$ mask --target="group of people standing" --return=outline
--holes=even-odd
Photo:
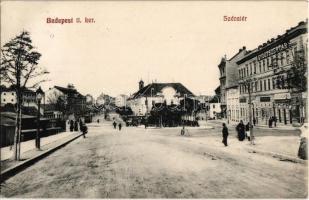
[[[252,130],[253,126],[249,121],[246,125],[245,125],[242,120],[241,120],[239,124],[236,126],[237,136],[237,137],[239,141],[244,141],[247,137],[248,141],[252,140],[250,131]],[[222,134],[223,138],[222,143],[226,146],[228,146],[227,142],[228,134],[229,136],[228,129],[225,123],[221,124],[223,125]]]
[[[276,116],[271,116],[268,121],[269,128],[273,128],[272,127],[274,123],[274,127],[276,127],[277,119],[277,117]]]
[[[78,119],[80,120],[70,120],[69,122],[70,126],[70,130],[71,132],[75,131],[79,131],[80,130],[83,134],[83,136],[85,139],[85,135],[88,131],[88,127],[86,125],[82,120],[83,119]]]

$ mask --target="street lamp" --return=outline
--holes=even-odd
[[[42,89],[41,88],[40,86],[36,91],[36,97],[38,105],[37,120],[37,130],[35,144],[37,149],[40,149],[40,139],[39,135],[40,131],[40,107],[41,101],[43,97],[44,93]]]

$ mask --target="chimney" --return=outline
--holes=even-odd
[[[140,90],[144,87],[144,83],[143,80],[140,80],[139,83],[139,90]]]

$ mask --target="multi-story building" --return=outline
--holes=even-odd
[[[217,119],[222,117],[222,113],[221,106],[220,96],[218,95],[214,95],[209,101],[209,117],[212,119]]]
[[[2,106],[8,103],[13,104],[13,105],[17,103],[17,99],[15,87],[13,86],[7,88],[3,86],[1,86],[1,104]],[[23,101],[22,99],[23,106],[37,106],[36,97],[36,93],[33,91],[27,88],[25,88],[22,90],[23,94]]]
[[[127,102],[128,96],[123,94],[121,94],[116,97],[115,98],[115,105],[118,107],[122,107],[126,106]]]
[[[65,87],[55,86],[47,91],[45,93],[46,100],[45,104],[51,104],[56,105],[58,111],[63,111],[66,116],[73,115],[78,116],[83,115],[84,112],[86,107],[86,97],[81,94],[77,91],[73,85],[69,84],[65,89]]]
[[[239,52],[230,59],[227,59],[226,55],[222,58],[220,63],[218,66],[220,73],[220,78],[219,76],[220,84],[220,94],[222,117],[227,118],[228,113],[227,112],[227,88],[232,87],[230,86],[234,87],[235,83],[235,80],[237,80],[238,76],[237,66],[236,61],[243,57],[246,52],[246,47],[241,48],[243,49],[239,49]]]
[[[278,120],[277,123],[286,124],[291,124],[294,122],[300,122],[303,118],[307,118],[306,109],[306,100],[307,92],[301,93],[300,97],[301,99],[298,98],[290,84],[289,81],[291,69],[295,66],[296,56],[300,53],[302,53],[304,58],[307,58],[307,46],[308,42],[307,33],[307,21],[305,22],[301,22],[296,26],[288,30],[283,34],[276,37],[260,45],[255,49],[249,52],[241,59],[237,61],[238,67],[239,82],[240,104],[240,119],[247,121],[249,120],[249,88],[250,92],[252,109],[252,117],[255,118],[258,124],[267,124],[270,117],[274,117]],[[307,65],[307,60],[303,60],[304,64]]]
[[[225,58],[224,65],[225,70],[224,70],[226,74],[224,79],[222,79],[221,78],[220,84],[224,80],[224,85],[221,87],[224,87],[224,90],[221,89],[221,97],[226,99],[222,101],[226,104],[226,107],[221,109],[226,109],[225,114],[228,120],[228,122],[238,122],[239,120],[239,101],[238,82],[239,78],[237,61],[244,57],[244,56],[247,52],[246,47],[241,48],[243,49],[239,49],[238,53],[235,54],[232,58],[228,59]]]
[[[193,98],[196,96],[184,86],[180,83],[152,83],[145,86],[143,81],[139,81],[139,90],[130,97],[128,98],[127,103],[128,105],[136,116],[144,116],[151,111],[152,107],[157,103],[165,103],[168,105],[174,104],[175,105],[179,105],[181,100],[188,98]]]

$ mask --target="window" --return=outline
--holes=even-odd
[[[285,89],[285,80],[283,76],[281,78],[281,88],[284,89]]]
[[[3,95],[6,95],[6,92],[4,92]]]
[[[215,109],[215,104],[213,104],[213,108]]]
[[[280,57],[280,63],[282,67],[284,64],[283,62],[284,56],[283,52],[282,51]]]
[[[14,93],[12,93],[12,96],[14,96]]]
[[[252,63],[250,63],[250,75],[252,75],[252,70],[253,72],[252,67]]]
[[[266,91],[266,80],[264,80],[264,91]]]
[[[270,79],[268,79],[268,90],[270,90],[271,89],[270,84]]]
[[[7,101],[5,100],[7,99],[3,99],[3,102]]]
[[[249,70],[247,65],[246,70],[247,72],[247,76],[249,76]]]
[[[261,79],[260,82],[260,91],[262,91],[263,87]]]
[[[272,80],[272,85],[273,89],[276,89],[276,79],[274,77]]]
[[[267,69],[269,66],[269,61],[267,57],[266,62]]]
[[[258,82],[256,80],[255,85],[255,91],[258,91],[257,86],[258,86]]]
[[[11,102],[15,101],[13,100],[15,99],[11,99]]]
[[[253,66],[254,64],[254,74],[256,74],[256,63],[254,62]]]
[[[263,72],[267,71],[264,69],[266,69],[265,64],[265,60],[263,60]]]

